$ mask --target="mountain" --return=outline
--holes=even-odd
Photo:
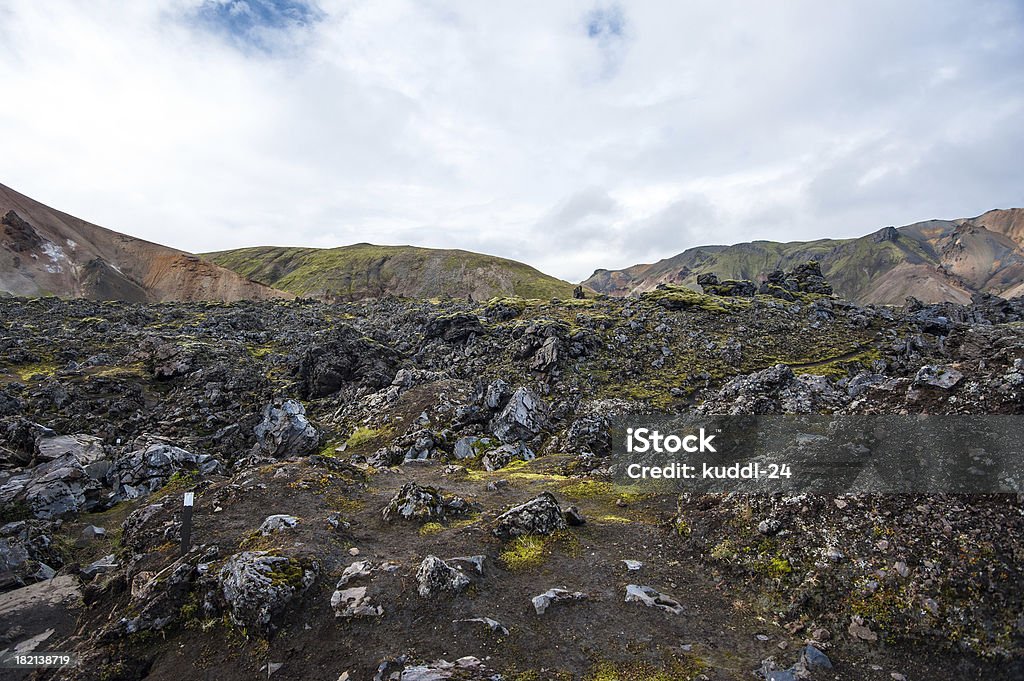
[[[499,295],[514,295],[533,299],[572,298],[574,285],[547,275],[521,262],[461,250],[433,249],[408,246],[380,246],[362,243],[349,246],[327,249],[271,247],[253,247],[203,254],[207,258],[244,276],[297,295],[328,300],[352,300],[390,295],[412,298],[472,298],[479,301]]]
[[[974,292],[987,292],[1008,298],[1024,294],[1024,209],[993,210],[973,218],[925,221],[898,228],[888,227],[859,238],[782,243],[769,241],[757,241],[729,246],[701,246],[652,264],[639,264],[620,270],[598,270],[583,283],[596,291],[621,296],[653,289],[660,283],[676,283],[696,288],[696,277],[710,271],[724,278],[757,280],[774,269],[789,269],[803,261],[816,260],[839,295],[862,303],[901,304],[910,295],[926,302],[968,302]]]
[[[98,300],[145,302],[287,298],[291,295],[247,279],[230,270],[188,253],[109,230],[51,208],[0,184],[0,295],[80,297]]]

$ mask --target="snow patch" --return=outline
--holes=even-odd
[[[42,245],[41,250],[45,255],[49,257],[52,263],[46,266],[47,273],[61,273],[63,270],[59,263],[68,259],[61,248],[51,242],[47,242]]]

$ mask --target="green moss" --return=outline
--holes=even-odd
[[[570,483],[559,488],[559,492],[569,498],[578,500],[587,499],[593,499],[605,501],[613,501],[620,499],[627,503],[634,503],[646,499],[649,495],[604,481],[585,480]]]
[[[268,574],[272,584],[276,586],[284,585],[296,590],[302,589],[306,567],[301,560],[294,558],[290,558],[285,562],[279,563],[275,569]]]
[[[435,522],[427,522],[419,528],[418,533],[421,536],[431,536],[442,532],[445,528],[441,523]]]
[[[730,561],[736,557],[737,551],[735,547],[731,541],[727,539],[720,542],[711,549],[710,554],[714,559],[724,561]]]
[[[375,428],[361,426],[356,428],[345,442],[346,448],[353,448],[388,437],[393,433],[389,427]]]
[[[641,294],[641,300],[655,303],[672,310],[698,310],[714,313],[725,313],[748,309],[753,302],[747,299],[717,296],[705,294],[683,286],[666,285],[662,288],[655,289]]]
[[[649,664],[640,662],[616,663],[605,661],[597,663],[586,677],[586,681],[687,681],[698,676],[708,668],[702,660],[694,656],[672,657],[661,669]]]
[[[514,538],[499,554],[498,559],[508,570],[516,572],[536,568],[544,562],[549,552],[546,538],[530,535]]]
[[[51,378],[56,375],[57,367],[53,362],[48,362],[45,361],[13,367],[13,371],[23,383],[38,378]]]
[[[764,564],[763,570],[770,578],[781,578],[792,572],[792,567],[788,560],[780,556],[775,556],[768,559]]]

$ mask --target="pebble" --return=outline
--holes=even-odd
[[[357,556],[360,554],[360,550],[356,547],[353,547],[349,549],[349,554],[352,556]]]

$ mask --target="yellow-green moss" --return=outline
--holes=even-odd
[[[427,522],[419,528],[418,532],[420,536],[429,536],[437,534],[444,531],[445,527],[441,523],[435,522]]]
[[[385,437],[390,435],[391,431],[388,427],[376,428],[361,426],[355,429],[346,441],[346,448],[353,448]]]
[[[636,662],[624,663],[616,663],[605,661],[597,663],[586,677],[586,681],[687,681],[696,677],[707,669],[707,665],[697,657],[691,656],[673,657],[660,669],[648,664]]]
[[[509,571],[521,571],[531,569],[543,564],[549,552],[546,539],[542,537],[530,535],[514,538],[499,554],[499,560]]]

